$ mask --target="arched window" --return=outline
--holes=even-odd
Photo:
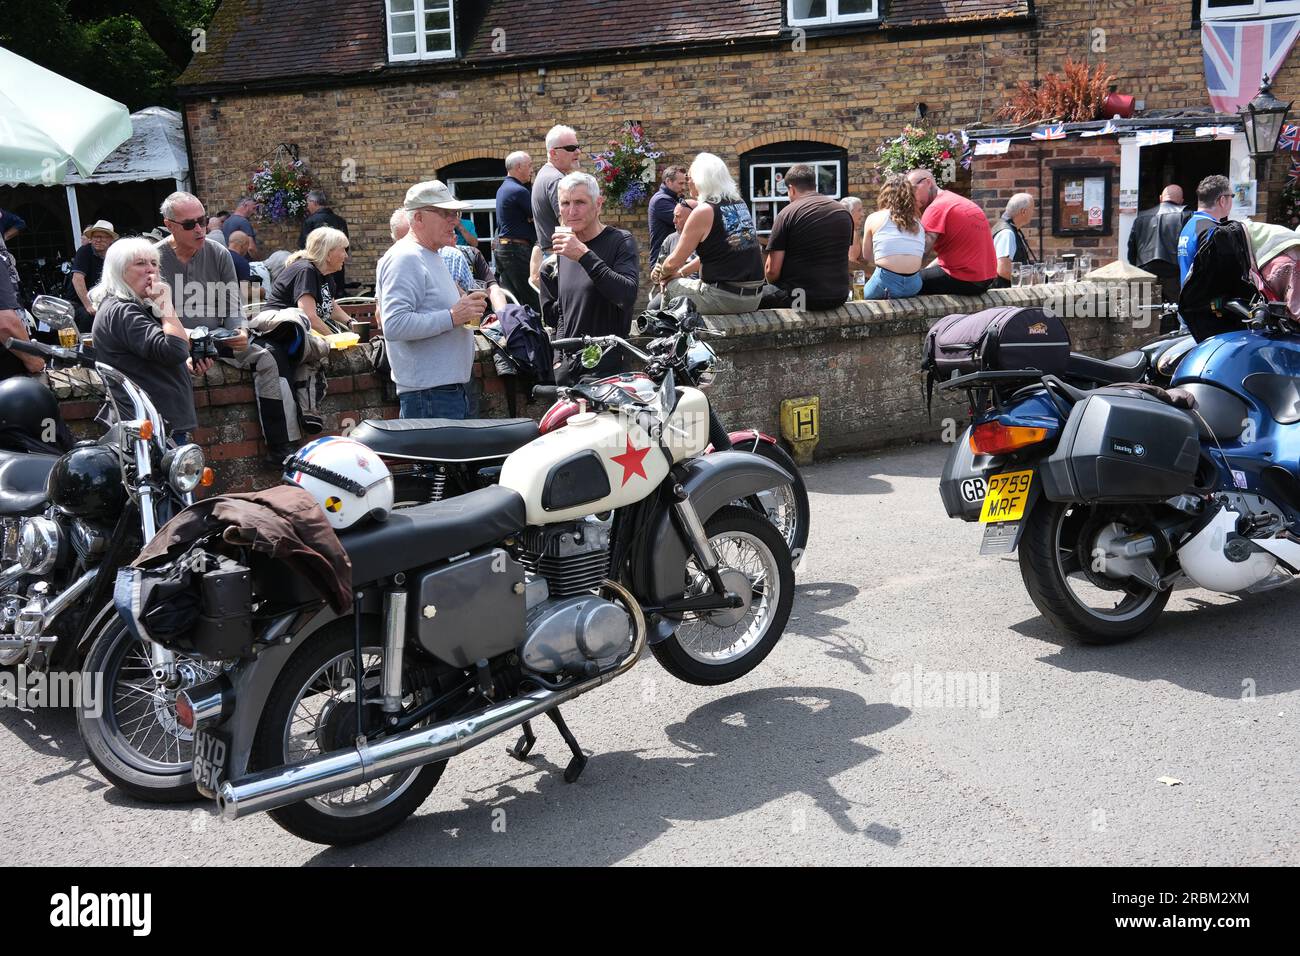
[[[438,178],[447,185],[457,199],[471,203],[472,208],[468,213],[473,220],[477,236],[486,253],[495,234],[495,197],[506,175],[503,159],[483,158],[457,162],[441,168],[438,173]]]
[[[843,197],[847,175],[847,151],[843,148],[811,141],[792,141],[759,147],[741,155],[741,193],[750,206],[759,236],[769,236],[776,216],[789,201],[783,177],[791,166],[800,163],[812,166],[817,173],[818,193],[838,199]]]

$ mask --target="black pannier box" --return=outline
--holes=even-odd
[[[998,307],[971,314],[949,315],[940,320],[929,330],[924,347],[922,369],[937,379],[983,371],[1010,371],[1029,369],[1058,374],[1065,371],[1071,351],[1070,334],[1064,323],[1051,310],[1042,308]]]
[[[1138,391],[1105,388],[1092,393],[1074,406],[1054,453],[1042,465],[1045,497],[1055,501],[1107,502],[1158,501],[1181,494],[1193,485],[1200,449],[1196,424],[1191,415]]]
[[[202,574],[200,580],[200,613],[190,640],[191,645],[204,656],[210,659],[230,659],[248,653],[253,640],[251,569],[222,556],[217,567]]]

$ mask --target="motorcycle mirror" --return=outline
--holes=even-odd
[[[603,356],[601,348],[596,345],[589,345],[583,349],[580,355],[580,359],[582,366],[586,369],[594,369],[600,362]]]
[[[61,298],[48,295],[38,295],[34,299],[30,310],[34,316],[44,321],[54,329],[71,327],[75,322],[75,313],[71,303]]]

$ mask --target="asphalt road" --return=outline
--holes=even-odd
[[[454,760],[422,810],[391,835],[360,848],[328,850],[293,838],[264,816],[226,824],[197,807],[147,807],[109,789],[84,754],[70,712],[0,710],[0,840],[10,864],[188,864],[347,865],[405,864],[1300,864],[1300,727],[1299,588],[1239,600],[1188,589],[1177,593],[1156,628],[1132,642],[1108,648],[1077,646],[1043,622],[1026,596],[1014,561],[978,556],[979,528],[945,519],[935,486],[944,448],[933,445],[834,461],[807,470],[814,524],[790,628],[768,661],[746,679],[722,688],[697,688],[676,682],[649,657],[620,680],[565,707],[566,717],[592,759],[578,784],[562,782],[567,750],[546,721],[532,766],[507,759],[501,739]],[[947,675],[976,675],[968,685],[939,694],[936,684]]]

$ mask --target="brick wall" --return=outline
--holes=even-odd
[[[1049,257],[1068,252],[1082,253],[1100,257],[1097,266],[1119,257],[1120,146],[1114,137],[1043,142],[1013,142],[1006,155],[977,157],[971,198],[989,213],[994,222],[1014,193],[1028,192],[1036,197],[1035,216],[1023,231],[1036,257]],[[1053,169],[1074,166],[1112,166],[1111,203],[1111,235],[1105,236],[1058,237],[1052,234],[1052,205]]]
[[[1037,305],[1055,296],[1106,298],[1106,287],[1087,283],[1074,286],[1037,286],[992,291],[980,297],[928,296],[889,302],[851,303],[834,311],[815,313],[775,310],[708,319],[726,337],[711,340],[722,361],[710,399],[730,428],[754,427],[777,436],[781,400],[815,394],[821,399],[821,455],[862,450],[905,441],[939,439],[945,418],[966,419],[964,406],[937,393],[932,417],[926,416],[919,367],[926,330],[942,316],[1001,305]],[[262,462],[265,451],[248,374],[219,364],[208,372],[195,391],[200,424],[195,434],[217,475],[213,492],[246,491],[276,483],[279,474]],[[397,406],[388,400],[361,347],[332,353],[327,366],[330,389],[323,405],[328,434],[340,434],[367,418],[396,418]],[[1092,317],[1068,320],[1076,349],[1099,357],[1118,354],[1151,337],[1151,328],[1109,307],[1087,313]],[[480,418],[506,416],[504,382],[496,376],[486,344],[481,342],[472,385]],[[103,428],[92,421],[99,402],[90,400],[85,387],[58,386],[64,415],[78,438],[98,437]],[[539,418],[546,404],[526,404],[519,412]]]

